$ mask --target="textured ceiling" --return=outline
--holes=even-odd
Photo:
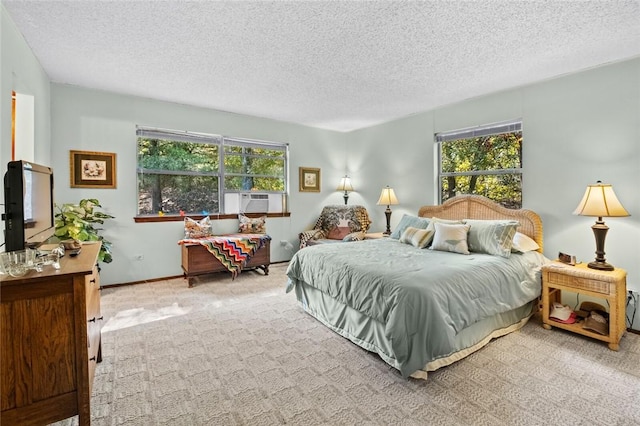
[[[477,96],[640,55],[640,1],[542,1],[423,1],[419,2],[307,1],[24,1],[1,1],[53,82],[134,95],[343,131],[365,127]]]

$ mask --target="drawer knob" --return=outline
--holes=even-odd
[[[96,320],[96,318],[94,317],[91,319],[87,321],[90,322],[95,322]]]
[[[98,321],[102,321],[103,320],[103,316],[100,317],[96,319],[100,320]]]
[[[96,357],[94,356],[90,358],[89,357],[89,361],[96,361]]]
[[[96,283],[96,279],[94,278],[90,280],[90,283],[94,283],[95,284]]]

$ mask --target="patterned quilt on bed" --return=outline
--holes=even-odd
[[[203,246],[224,266],[231,272],[233,280],[239,274],[246,263],[258,250],[264,246],[267,241],[271,240],[271,236],[264,234],[226,234],[228,235],[215,236],[192,239],[182,239],[177,244],[199,244]]]

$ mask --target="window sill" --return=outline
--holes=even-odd
[[[183,216],[177,215],[150,215],[146,216],[134,216],[134,223],[164,222],[184,221],[185,216],[195,220],[201,220],[205,215],[187,215]],[[283,212],[279,213],[244,213],[245,216],[255,218],[263,216],[272,217],[290,217],[290,212]],[[211,220],[238,219],[238,214],[213,214],[208,216]]]

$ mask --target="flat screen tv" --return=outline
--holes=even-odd
[[[55,232],[53,191],[54,185],[53,173],[52,168],[25,161],[13,161],[8,164],[4,179],[5,214],[2,216],[5,221],[5,251],[11,251],[22,250],[26,248],[35,248],[51,237]]]

